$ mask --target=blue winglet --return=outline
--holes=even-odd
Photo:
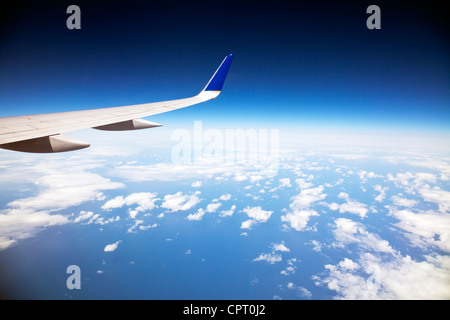
[[[230,55],[227,55],[206,86],[203,90],[204,91],[221,91],[224,83],[231,64],[233,58],[233,54],[228,54]]]

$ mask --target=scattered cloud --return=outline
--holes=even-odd
[[[199,180],[195,181],[190,185],[193,187],[198,188],[202,186],[202,182]]]
[[[272,264],[283,261],[282,260],[282,258],[280,254],[262,253],[256,258],[252,260],[255,261],[264,261],[270,264]]]
[[[219,199],[223,201],[227,201],[230,200],[232,196],[230,195],[232,194],[223,194],[225,195],[221,195]]]
[[[139,192],[141,193],[133,193],[129,195],[124,198],[123,196],[118,196],[106,202],[101,208],[106,211],[110,211],[115,208],[119,208],[125,205],[129,206],[138,205],[133,210],[129,209],[130,217],[135,218],[138,212],[151,211],[156,207],[155,202],[162,199],[157,198],[157,193]]]
[[[119,240],[114,243],[106,245],[104,249],[104,252],[111,252],[115,251],[118,247],[118,246],[122,241],[123,240]]]
[[[188,220],[193,221],[197,221],[201,220],[205,213],[205,210],[201,208],[199,209],[198,209],[196,213],[192,214],[190,214],[185,218]]]
[[[297,231],[311,230],[311,228],[306,228],[311,216],[319,216],[319,214],[314,210],[311,207],[314,202],[324,199],[327,195],[322,193],[324,189],[323,185],[315,188],[304,189],[297,195],[291,198],[292,202],[290,204],[291,211],[285,215],[281,217],[282,222],[288,222],[284,226],[285,230],[289,227]]]
[[[232,205],[232,206],[229,210],[225,210],[221,211],[221,212],[220,216],[224,217],[228,216],[232,216],[236,209],[236,205]]]
[[[399,220],[399,222],[395,223],[395,226],[401,229],[405,232],[405,236],[409,239],[414,246],[426,249],[435,247],[448,253],[450,253],[450,214],[437,213],[432,211],[415,213],[410,209],[399,209],[395,207],[389,207],[389,214]]]
[[[380,185],[375,185],[374,188],[377,191],[381,193],[375,197],[375,201],[382,203],[386,197],[386,192],[389,188],[388,187],[384,187]]]
[[[379,299],[400,300],[428,300],[438,299],[449,300],[450,294],[450,256],[427,255],[423,261],[413,261],[410,256],[394,255],[388,260],[370,253],[363,253],[356,263],[347,258],[335,265],[325,265],[326,275],[322,278],[317,276],[313,277],[317,285],[325,285],[338,295],[334,298],[350,300],[360,299],[367,300]]]
[[[390,246],[388,241],[382,239],[376,234],[368,232],[363,224],[344,218],[339,218],[334,221],[335,227],[333,231],[336,241],[333,245],[334,247],[348,248],[349,245],[354,244],[361,248],[364,248],[374,252],[393,253],[394,251],[392,247]]]
[[[175,194],[170,194],[165,196],[163,202],[160,207],[168,209],[172,212],[183,211],[189,210],[197,204],[202,200],[197,196],[201,194],[199,190],[194,193],[189,195],[185,194],[180,191]]]
[[[329,209],[334,211],[339,210],[340,213],[344,213],[346,212],[358,215],[362,218],[366,217],[369,210],[368,211],[367,205],[359,202],[355,200],[350,199],[348,194],[344,192],[341,192],[338,196],[338,198],[346,200],[346,202],[342,204],[332,203],[326,205],[330,208]]]
[[[273,212],[274,211],[269,211],[263,210],[260,206],[254,207],[250,207],[248,206],[241,211],[245,213],[246,213],[250,219],[245,221],[241,223],[241,229],[250,229],[253,224],[266,222],[270,217]]]
[[[102,191],[116,189],[124,187],[122,183],[112,181],[97,174],[85,171],[99,166],[99,164],[93,164],[89,162],[84,163],[80,161],[72,164],[71,160],[63,161],[56,161],[36,162],[31,166],[19,165],[13,170],[17,181],[29,182],[33,186],[32,190],[36,195],[13,200],[6,204],[6,208],[0,211],[0,250],[8,248],[19,240],[31,237],[43,229],[52,226],[65,224],[71,222],[67,213],[54,213],[90,201],[99,201],[105,198]]]

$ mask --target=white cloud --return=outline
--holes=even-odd
[[[347,200],[347,202],[340,205],[339,211],[342,213],[346,212],[358,215],[362,218],[365,218],[368,212],[367,205],[353,200]]]
[[[288,178],[283,178],[279,179],[280,185],[269,190],[269,192],[273,192],[279,189],[287,187],[291,187],[291,180]]]
[[[302,298],[311,299],[312,297],[312,293],[304,287],[298,286],[291,282],[289,282],[286,286],[287,289],[296,291],[298,296]]]
[[[411,208],[417,205],[419,202],[415,200],[411,199],[402,198],[403,195],[401,194],[397,194],[399,195],[392,196],[391,199],[395,206],[406,207]]]
[[[432,202],[437,204],[440,212],[443,213],[450,212],[450,192],[448,191],[443,190],[438,187],[435,187],[431,189],[429,187],[425,186],[426,187],[423,187],[418,190],[426,202],[427,201]]]
[[[85,170],[101,166],[97,163],[93,164],[88,162],[67,160],[61,161],[57,157],[56,160],[30,164],[17,165],[13,171],[15,178],[24,183],[29,183],[36,195],[14,200],[6,204],[7,209],[0,210],[0,251],[14,244],[19,240],[34,236],[39,231],[50,226],[61,225],[72,221],[64,214],[55,214],[55,212],[63,210],[73,206],[77,206],[88,201],[99,201],[105,197],[101,191],[115,189],[124,187],[122,183],[114,182],[97,174],[91,173]]]
[[[200,191],[194,192],[196,193],[190,195],[184,194],[181,191],[171,195],[166,195],[162,204],[161,203],[161,207],[168,209],[172,212],[183,211],[189,210],[201,201],[198,196],[200,193]]]
[[[219,199],[223,201],[227,201],[230,200],[232,196],[230,195],[232,194],[223,194],[225,195],[221,195]]]
[[[339,267],[343,269],[352,270],[354,270],[358,268],[359,267],[357,263],[354,262],[350,259],[346,258],[340,262],[339,263]]]
[[[382,239],[376,234],[368,232],[362,224],[345,218],[340,218],[335,220],[335,228],[333,232],[337,241],[333,246],[340,247],[345,247],[351,244],[355,244],[362,248],[368,249],[375,252],[392,253],[394,252],[393,248],[390,246],[388,241]]]
[[[209,213],[213,213],[217,211],[218,209],[222,204],[223,203],[218,202],[215,202],[208,204],[205,211]]]
[[[289,187],[293,186],[291,184],[291,182],[289,178],[281,178],[280,180],[279,178],[280,186],[281,187]]]
[[[106,211],[110,211],[115,208],[119,208],[125,205],[130,206],[138,204],[134,210],[130,210],[130,216],[134,218],[138,212],[151,211],[156,207],[155,202],[160,199],[156,197],[158,193],[139,192],[141,193],[133,193],[129,195],[124,198],[123,196],[118,196],[106,202],[101,208]]]
[[[430,212],[425,212],[415,213],[408,209],[401,209],[395,208],[389,208],[389,213],[394,217],[400,221],[394,225],[405,231],[405,234],[414,246],[425,248],[436,247],[450,254],[450,214],[446,214]]]
[[[195,214],[190,214],[185,218],[188,220],[193,221],[197,221],[201,220],[205,213],[205,210],[201,208],[200,209],[199,208]]]
[[[253,261],[264,261],[271,264],[272,264],[283,261],[281,255],[277,254],[265,254],[261,253],[257,258],[253,259]]]
[[[274,211],[269,211],[263,210],[260,206],[254,207],[250,207],[248,206],[242,210],[243,212],[247,214],[249,218],[251,218],[252,219],[242,222],[241,227],[241,229],[247,229],[251,228],[252,225],[258,222],[262,223],[267,221],[270,217],[273,212]]]
[[[109,211],[114,208],[118,208],[122,207],[125,203],[123,196],[118,196],[108,201],[101,207],[104,210]]]
[[[145,226],[139,226],[139,229],[144,231],[150,229],[155,228],[159,225],[155,223],[154,224]]]
[[[241,229],[250,229],[254,223],[254,220],[250,219],[247,220],[242,222],[241,225]]]
[[[329,209],[334,211],[339,210],[340,213],[344,213],[346,212],[358,215],[362,218],[366,217],[369,210],[367,209],[367,205],[354,200],[350,199],[348,194],[344,192],[341,192],[338,196],[338,198],[347,200],[346,201],[346,202],[342,204],[333,203],[329,204],[324,204],[329,207]]]
[[[6,249],[12,245],[16,244],[18,240],[24,239],[33,236],[41,230],[47,227],[65,224],[70,222],[66,216],[59,214],[49,214],[48,212],[27,210],[16,210],[12,209],[10,210],[1,210],[6,213],[0,214],[0,250]]]
[[[225,210],[221,211],[220,217],[221,216],[223,217],[228,216],[232,216],[236,209],[236,206],[235,205],[231,205],[233,206],[229,209],[231,210]]]
[[[81,211],[77,218],[76,218],[72,221],[75,223],[81,223],[86,225],[91,224],[97,224],[104,225],[113,222],[119,221],[120,217],[119,216],[106,218],[101,216],[100,214],[95,214],[91,211]]]
[[[196,181],[195,181],[190,185],[193,187],[198,188],[202,186],[202,182],[198,180]]]
[[[313,277],[317,285],[325,285],[338,295],[334,298],[348,299],[450,299],[450,256],[441,256],[436,254],[426,255],[422,261],[413,260],[409,255],[404,256],[390,246],[388,241],[382,239],[376,234],[368,232],[363,224],[344,218],[335,219],[335,228],[333,232],[336,241],[332,246],[336,248],[340,247],[351,251],[353,244],[357,249],[357,260],[345,258],[335,265],[325,265],[325,272],[320,276]],[[399,210],[390,207],[390,214],[401,220],[397,227],[403,228],[412,234],[421,236],[431,241],[432,235],[432,230],[435,225],[441,224],[441,228],[435,231],[447,233],[444,237],[448,237],[448,217],[443,220],[433,220],[442,215],[424,216],[414,214],[408,210]],[[443,249],[449,250],[450,248],[441,243]]]
[[[310,182],[307,182],[303,179],[300,178],[295,180],[297,184],[300,188],[300,189],[304,189],[312,187],[314,185]]]
[[[311,216],[319,216],[319,214],[314,210],[299,210],[297,211],[288,213],[285,215],[281,217],[282,222],[287,222],[291,228],[292,228],[297,231],[303,231],[307,229],[307,225],[309,221]]]
[[[299,194],[291,198],[292,202],[290,203],[290,207],[292,211],[281,217],[282,222],[287,222],[289,226],[297,231],[302,231],[306,229],[311,216],[319,216],[319,214],[314,210],[310,208],[314,202],[324,199],[327,195],[322,193],[324,189],[323,185],[318,187],[307,189],[303,189]],[[284,225],[284,229],[288,227],[287,225]]]
[[[294,274],[297,267],[293,264],[297,262],[297,260],[296,258],[292,258],[292,259],[287,260],[287,265],[286,269],[285,269],[280,272],[282,275],[286,275],[286,276]]]
[[[433,255],[425,256],[425,261],[413,261],[410,256],[393,255],[390,260],[376,256],[370,253],[363,253],[360,257],[356,266],[345,260],[336,265],[325,265],[327,274],[324,278],[314,277],[317,285],[325,285],[331,290],[335,291],[337,295],[335,298],[350,300],[358,299],[371,300],[375,299],[422,300],[439,299],[446,300],[450,299],[450,256],[441,256]]]
[[[368,172],[364,170],[360,170],[358,173],[358,175],[363,183],[367,182],[369,178],[380,178],[383,176],[373,173],[375,172],[371,172],[373,171]]]
[[[273,251],[290,252],[290,249],[285,246],[284,242],[277,244],[272,244],[272,247]]]
[[[381,193],[379,195],[375,197],[375,201],[380,202],[382,202],[386,197],[386,192],[389,188],[388,187],[384,187],[380,185],[375,185],[374,188],[377,191]]]
[[[104,249],[104,252],[111,252],[115,251],[118,247],[119,243],[123,242],[120,240],[114,243],[106,245]]]
[[[316,252],[321,252],[322,248],[323,245],[318,241],[316,240],[311,240],[310,243],[314,246],[313,249]]]
[[[298,195],[293,197],[290,206],[293,211],[309,208],[312,204],[312,203],[325,198],[327,194],[323,194],[322,191],[324,190],[324,186],[319,186],[319,187],[307,189],[302,190]]]
[[[81,204],[86,201],[98,200],[103,196],[100,191],[121,188],[125,185],[121,183],[113,182],[96,174],[81,171],[77,172],[54,172],[40,177],[35,183],[41,190],[37,196],[14,200],[6,205],[18,210],[43,210],[56,211]]]
[[[73,222],[78,223],[82,221],[90,219],[94,214],[92,211],[86,212],[88,211],[81,211],[78,217],[73,220],[75,221]]]

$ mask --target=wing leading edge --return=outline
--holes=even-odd
[[[232,54],[226,56],[205,87],[198,95],[189,98],[142,104],[126,106],[56,113],[22,116],[6,117],[0,118],[0,148],[17,151],[39,153],[47,153],[71,151],[89,147],[89,144],[60,134],[66,132],[87,128],[112,131],[144,129],[161,126],[161,124],[154,123],[140,118],[171,111],[201,103],[215,98],[220,94],[233,58]]]

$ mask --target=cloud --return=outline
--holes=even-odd
[[[348,245],[355,244],[359,247],[375,252],[392,253],[394,252],[393,248],[390,246],[388,241],[382,239],[376,234],[368,232],[365,228],[363,224],[344,218],[340,218],[335,220],[335,227],[333,233],[337,242],[333,243],[335,247],[347,248]]]
[[[404,256],[390,246],[388,241],[382,239],[376,234],[368,232],[363,224],[344,218],[335,219],[335,228],[333,232],[336,240],[331,247],[352,250],[355,245],[357,254],[355,259],[345,258],[336,264],[325,265],[325,272],[319,276],[313,276],[316,285],[325,285],[337,294],[335,298],[346,299],[450,299],[450,256],[442,256],[437,254],[425,255],[422,261],[413,260],[409,255]],[[390,208],[391,215],[401,219],[399,227],[407,229],[416,234],[421,234],[426,237],[433,227],[434,223],[442,223],[438,220],[427,226],[427,218],[434,218],[426,216],[417,217],[407,210],[399,210]],[[441,230],[449,230],[446,221]],[[425,225],[420,225],[421,221]]]
[[[209,204],[208,204],[205,211],[209,213],[213,213],[217,211],[218,209],[222,204],[223,203],[217,202],[213,202]]]
[[[54,213],[90,201],[98,201],[104,198],[102,191],[116,189],[124,187],[122,183],[112,181],[99,175],[86,171],[99,166],[99,163],[92,164],[88,161],[73,161],[69,159],[62,161],[57,157],[55,161],[35,162],[25,167],[18,165],[12,170],[18,180],[24,183],[30,183],[32,191],[35,195],[14,200],[6,204],[6,208],[0,211],[0,250],[7,248],[14,244],[19,240],[31,237],[41,230],[51,226],[66,224],[72,221],[64,214]]]
[[[10,210],[1,210],[6,213],[0,214],[0,250],[6,249],[12,245],[16,244],[18,240],[28,238],[33,236],[42,229],[52,226],[61,225],[71,222],[66,216],[59,214],[49,214],[48,212],[27,210],[16,210],[12,209]]]
[[[164,200],[160,207],[168,209],[172,212],[183,211],[189,210],[202,200],[197,196],[202,192],[198,191],[190,195],[184,194],[181,191],[174,194],[164,196]]]
[[[368,179],[375,178],[382,178],[382,176],[374,173],[375,172],[371,172],[373,171],[368,172],[364,170],[361,170],[357,173],[360,178],[362,183],[364,183],[368,181]]]
[[[190,185],[193,187],[198,188],[202,186],[202,182],[198,180],[196,181],[195,181]]]
[[[350,300],[361,299],[367,300],[380,299],[417,300],[450,299],[450,256],[427,255],[423,261],[413,261],[410,256],[393,255],[390,260],[368,253],[363,253],[356,263],[349,259],[341,261],[336,265],[325,265],[326,274],[323,278],[315,276],[316,285],[325,285],[332,290],[338,295],[334,298]]]
[[[416,206],[419,202],[415,200],[411,199],[402,198],[403,194],[400,193],[400,194],[391,197],[391,199],[392,201],[395,206],[412,208],[412,207]]]
[[[270,264],[272,264],[283,261],[281,255],[277,254],[265,254],[261,253],[257,258],[253,259],[253,261],[264,261]]]
[[[195,214],[190,214],[185,218],[188,220],[193,221],[197,221],[201,220],[205,213],[205,210],[201,208],[200,209],[199,208]]]
[[[303,298],[307,299],[311,299],[312,297],[312,293],[304,287],[298,286],[291,282],[289,282],[286,286],[287,289],[296,291],[297,292],[297,296]]]
[[[445,214],[432,212],[423,212],[415,213],[410,210],[412,209],[400,209],[393,207],[389,207],[389,214],[400,221],[394,225],[404,231],[406,236],[414,246],[424,248],[436,247],[450,254],[450,214]]]
[[[297,231],[303,231],[307,229],[307,225],[309,221],[311,216],[320,216],[315,210],[311,209],[312,204],[317,201],[324,199],[327,195],[322,193],[324,189],[323,185],[315,188],[304,189],[297,195],[291,198],[292,202],[290,204],[291,211],[285,215],[281,217],[282,222],[286,222],[289,224],[284,226],[285,229],[289,227]]]
[[[160,199],[156,197],[158,193],[139,192],[141,193],[133,193],[123,198],[123,196],[118,196],[106,202],[101,208],[106,211],[110,211],[115,208],[119,208],[125,205],[130,206],[137,204],[137,207],[132,211],[135,211],[134,217],[138,212],[151,211],[156,207],[155,202]]]
[[[375,185],[374,188],[377,191],[381,193],[379,195],[375,197],[375,201],[379,202],[381,203],[386,197],[386,192],[389,188],[388,187],[384,187],[380,185]]]
[[[348,270],[354,270],[358,268],[359,267],[358,264],[347,258],[345,258],[345,259],[340,262],[339,261],[339,266],[341,269]]]
[[[119,216],[106,218],[101,216],[100,214],[95,214],[91,211],[80,211],[80,213],[77,218],[76,218],[72,221],[75,223],[79,223],[87,225],[90,224],[98,224],[103,225],[114,222],[121,220]]]
[[[230,195],[232,194],[223,194],[225,195],[221,195],[219,199],[223,201],[227,201],[230,200],[232,196]]]
[[[276,252],[282,252],[282,253],[286,252],[290,252],[290,249],[285,246],[284,242],[280,242],[282,243],[271,243],[269,247],[271,248],[271,253],[262,253],[256,258],[252,260],[255,261],[264,261],[270,264],[272,264],[283,261],[282,260],[282,255]],[[290,262],[295,262],[296,260],[294,259]]]
[[[344,192],[340,192],[342,193],[339,193],[338,198],[346,200],[346,202],[342,204],[332,203],[326,205],[330,208],[329,209],[334,211],[339,210],[340,213],[344,213],[346,212],[358,215],[362,218],[366,217],[369,210],[367,209],[367,205],[359,202],[355,200],[350,199],[348,194]]]
[[[319,214],[314,210],[299,210],[294,212],[288,213],[285,215],[281,217],[282,222],[287,222],[291,228],[297,231],[304,231],[306,228],[311,216],[319,216]]]
[[[282,270],[280,273],[287,276],[294,274],[297,267],[293,264],[297,262],[297,260],[296,258],[292,258],[292,259],[287,260],[287,265],[286,269]]]
[[[443,190],[438,187],[430,188],[428,186],[424,186],[426,187],[423,187],[418,190],[426,202],[427,201],[432,202],[438,205],[439,211],[442,213],[446,213],[450,212],[450,192],[448,191]]]
[[[292,201],[290,205],[291,209],[295,211],[308,208],[312,205],[312,203],[325,198],[326,194],[321,193],[324,189],[323,185],[318,187],[306,189],[302,190],[297,196],[292,197]]]
[[[108,190],[121,188],[125,185],[121,183],[111,181],[110,179],[104,178],[99,175],[82,171],[76,172],[53,172],[47,175],[41,176],[34,184],[39,187],[40,191],[37,196],[24,198],[12,201],[6,205],[18,210],[39,210],[58,211],[73,206],[77,206],[84,202],[101,199],[103,195],[99,190]]]
[[[117,166],[109,173],[113,176],[128,181],[140,182],[147,181],[177,181],[187,179],[198,179],[202,177],[209,178],[218,177],[226,179],[231,178],[236,181],[241,181],[248,180],[256,182],[266,177],[274,176],[275,172],[266,169],[264,165],[251,165],[231,163],[219,163],[212,161],[205,160],[203,161],[197,161],[194,163],[188,164],[168,162],[164,162],[153,164],[126,164]],[[257,168],[261,170],[255,170]]]
[[[274,211],[269,211],[263,210],[260,206],[254,207],[250,207],[248,206],[242,210],[243,212],[247,214],[250,219],[245,221],[241,223],[241,229],[250,229],[252,225],[259,222],[260,223],[266,222],[270,217],[273,212]]]
[[[221,211],[221,212],[220,216],[223,217],[228,216],[232,216],[236,209],[236,206],[235,205],[231,205],[233,206],[229,209],[231,210],[225,210]]]
[[[300,189],[304,189],[312,187],[314,185],[310,182],[306,182],[304,179],[300,178],[295,180],[297,184],[300,188]]]
[[[290,252],[290,249],[285,246],[284,242],[277,244],[272,244],[272,247],[273,251]]]
[[[279,189],[287,187],[292,187],[292,186],[290,178],[283,178],[279,179],[279,186],[276,187],[269,190],[269,192],[273,192]]]
[[[119,240],[114,243],[106,245],[104,249],[104,252],[111,252],[115,251],[118,247],[119,243],[123,242],[121,241],[123,240]]]

